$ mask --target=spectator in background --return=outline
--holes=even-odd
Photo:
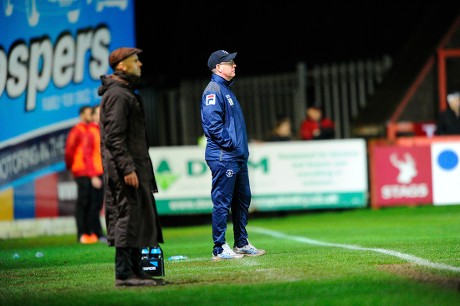
[[[101,213],[103,206],[103,197],[104,193],[102,188],[103,182],[103,170],[100,146],[100,130],[99,126],[100,116],[100,105],[92,106],[92,120],[88,125],[88,129],[85,147],[85,161],[87,168],[87,174],[90,178],[91,182],[90,205],[90,214],[88,222],[88,230],[93,234],[95,234],[100,242],[106,242],[107,240],[103,232],[100,219]]]
[[[301,124],[299,134],[299,138],[302,140],[310,140],[331,139],[335,139],[335,124],[332,120],[328,118],[324,118],[321,107],[317,105],[311,105],[306,110],[306,117]]]
[[[73,127],[70,130],[66,140],[65,151],[65,161],[66,167],[72,174],[77,186],[77,197],[75,211],[75,217],[77,229],[77,238],[78,242],[85,244],[98,242],[98,239],[96,235],[92,235],[89,226],[90,222],[91,196],[91,180],[88,175],[88,171],[85,159],[85,144],[88,131],[88,126],[92,119],[92,109],[88,104],[79,108],[80,122]]]
[[[291,119],[286,115],[279,115],[277,118],[276,124],[275,125],[267,139],[267,141],[271,142],[282,141],[288,141],[293,140],[293,137]]]
[[[436,135],[460,135],[460,92],[453,92],[447,95],[448,107],[444,111],[439,114],[436,130]]]

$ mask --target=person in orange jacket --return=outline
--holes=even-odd
[[[85,145],[85,162],[87,169],[87,174],[91,180],[90,209],[89,224],[89,231],[97,236],[100,242],[106,242],[107,240],[104,234],[101,224],[100,217],[103,206],[104,189],[103,188],[103,169],[100,143],[101,141],[99,124],[100,120],[100,105],[96,105],[92,107],[92,119],[87,128],[87,135]]]
[[[85,158],[85,144],[88,131],[88,125],[91,121],[92,108],[88,105],[84,106],[80,107],[79,112],[80,121],[70,129],[66,141],[64,158],[67,170],[71,172],[77,185],[77,197],[75,211],[75,217],[77,229],[77,238],[79,243],[94,243],[98,241],[97,235],[91,235],[89,227],[88,229],[90,213],[89,215],[91,188],[91,180],[88,174]]]

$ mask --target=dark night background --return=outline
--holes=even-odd
[[[402,1],[329,1],[309,2],[287,1],[247,1],[243,3],[224,1],[193,1],[183,3],[175,1],[155,2],[135,0],[136,33],[137,46],[145,51],[139,56],[143,64],[143,76],[152,80],[153,85],[159,87],[176,86],[180,80],[206,77],[210,74],[207,68],[207,59],[213,51],[220,49],[238,53],[236,60],[237,66],[237,76],[247,76],[294,71],[297,63],[303,61],[308,65],[364,59],[377,58],[387,54],[395,58],[403,49],[405,44],[414,33],[426,15],[433,11],[434,7],[445,6],[446,12],[453,7],[448,2],[427,0],[422,2]]]

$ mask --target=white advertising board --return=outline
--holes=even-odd
[[[249,169],[252,196],[251,211],[265,211],[358,207],[366,207],[368,199],[368,181],[366,144],[363,139],[350,139],[346,140],[308,141],[257,143],[250,144]],[[204,158],[204,147],[194,146],[182,146],[178,147],[152,147],[150,151],[160,192],[155,195],[160,214],[207,213],[212,211],[212,202],[210,197],[211,183],[211,174]]]

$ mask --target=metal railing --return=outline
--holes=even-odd
[[[336,124],[336,138],[350,138],[350,122],[366,104],[368,98],[382,80],[391,65],[391,60],[387,55],[379,59],[333,64],[316,65],[310,69],[303,63],[298,63],[296,71],[289,73],[248,77],[239,77],[235,79],[235,84],[232,88],[238,99],[245,114],[249,138],[255,140],[264,140],[268,133],[272,128],[278,115],[281,113],[290,116],[295,133],[305,116],[305,109],[310,102],[321,103],[324,111],[324,115],[332,119]],[[183,80],[178,88],[160,91],[152,89],[143,89],[141,95],[144,99],[147,116],[146,120],[148,127],[151,146],[168,146],[195,145],[202,134],[200,112],[201,94],[210,79],[209,78],[196,80]]]

